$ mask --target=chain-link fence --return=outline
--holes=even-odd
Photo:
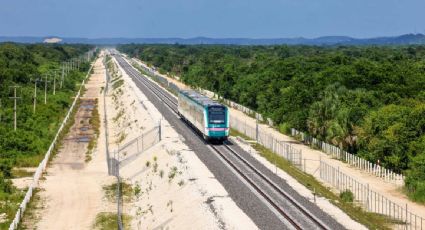
[[[111,175],[116,176],[117,180],[116,192],[117,210],[117,215],[118,229],[121,230],[123,229],[122,215],[123,211],[122,181],[120,174],[120,168],[125,166],[130,163],[134,160],[141,154],[148,149],[152,147],[161,140],[161,123],[159,125],[145,132],[138,137],[121,146],[114,151],[114,158],[111,157],[108,164],[112,166]]]
[[[342,192],[350,191],[354,196],[354,200],[357,204],[362,206],[367,211],[384,215],[390,217],[394,225],[398,229],[423,229],[425,226],[425,219],[409,211],[407,205],[400,205],[394,202],[377,192],[370,189],[368,184],[364,184],[342,172],[339,168],[336,168],[322,161],[320,163],[320,178]]]
[[[103,64],[105,69],[105,75],[106,79],[105,87],[103,93],[104,113],[105,134],[105,144],[107,161],[108,173],[108,175],[114,175],[113,172],[113,166],[111,163],[111,158],[109,148],[109,137],[108,122],[108,118],[107,113],[108,115],[107,108],[106,97],[108,93],[109,89],[109,83],[111,78],[110,75],[106,61],[106,55],[103,60]]]
[[[160,124],[147,131],[143,133],[138,137],[121,146],[115,151],[117,159],[118,157],[120,167],[123,167],[130,163],[134,160],[142,153],[153,146],[160,141],[161,129]]]

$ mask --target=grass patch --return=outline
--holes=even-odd
[[[347,202],[347,203],[351,202],[350,203],[354,201],[354,194],[348,189],[340,193],[339,197],[340,197],[343,202]]]
[[[27,229],[32,229],[35,222],[36,222],[41,218],[40,214],[37,214],[37,211],[43,209],[43,203],[40,196],[40,191],[38,188],[33,190],[33,196],[29,203],[28,204],[23,216],[22,220],[18,226],[18,229],[22,230]]]
[[[120,79],[116,81],[112,84],[113,91],[114,90],[120,87],[124,84],[124,80],[122,79]]]
[[[0,213],[6,213],[6,221],[2,223],[0,223],[0,229],[8,229],[9,226],[11,221],[12,221],[15,216],[17,210],[25,195],[25,191],[19,190],[14,187],[12,185],[10,180],[6,179],[0,183],[10,183],[11,192],[6,192],[0,191]]]
[[[127,134],[123,132],[121,132],[116,142],[118,144],[119,144],[124,141],[124,140],[127,136]]]
[[[124,114],[124,109],[122,109],[115,115],[117,116],[113,117],[113,120],[115,124]]]
[[[352,203],[346,202],[324,185],[311,175],[303,172],[290,163],[290,162],[274,153],[260,144],[255,143],[252,146],[260,155],[287,173],[310,190],[315,191],[316,195],[327,199],[336,206],[338,207],[354,220],[364,225],[370,229],[391,229],[391,223],[395,223],[391,219],[385,216],[365,211],[364,209]],[[250,138],[231,128],[230,134],[233,136],[240,136],[248,140]]]
[[[35,174],[34,173],[33,171],[29,171],[25,169],[15,168],[11,170],[11,178],[16,178],[31,177]]]
[[[93,224],[93,229],[98,230],[116,230],[118,226],[117,214],[116,213],[108,212],[102,212],[97,214],[94,225]],[[131,216],[124,214],[121,216],[123,224],[123,229],[130,229]]]
[[[90,140],[87,147],[86,156],[85,161],[88,162],[92,159],[91,155],[93,151],[93,150],[97,144],[98,137],[100,132],[100,117],[98,109],[98,100],[96,97],[94,107],[92,111],[92,116],[89,120],[89,123],[94,131],[95,136],[92,138]]]
[[[112,202],[116,202],[117,194],[117,183],[115,182],[114,184],[102,186],[105,193],[105,197],[110,201]],[[124,201],[127,202],[132,201],[133,195],[134,194],[133,187],[129,184],[125,182],[121,182],[121,190],[123,198]]]
[[[175,177],[177,173],[177,167],[173,166],[175,167],[172,167],[168,175],[169,182],[171,182]]]

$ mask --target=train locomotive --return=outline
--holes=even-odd
[[[229,133],[229,111],[227,107],[203,95],[191,90],[181,90],[178,94],[178,110],[180,117],[188,122],[200,132],[205,140],[210,141],[222,141],[227,140]]]

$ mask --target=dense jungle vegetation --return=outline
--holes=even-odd
[[[159,68],[163,73],[167,72],[180,76],[182,81],[193,86],[203,87],[255,110],[274,120],[280,130],[285,133],[292,127],[305,131],[316,137],[339,146],[374,162],[380,161],[382,165],[407,175],[406,188],[411,198],[425,203],[425,46],[389,47],[391,46],[367,47],[342,46],[337,47],[291,46],[235,46],[201,45],[187,46],[177,45],[122,45],[118,49]]]
[[[7,222],[0,223],[0,229],[8,227],[8,223],[13,218],[17,208],[23,197],[24,193],[13,186],[10,179],[25,173],[14,171],[14,167],[30,167],[37,166],[42,159],[68,110],[79,85],[89,68],[89,63],[81,63],[79,70],[72,71],[67,74],[60,89],[60,81],[61,71],[57,71],[56,84],[56,94],[52,96],[53,86],[53,69],[59,69],[62,62],[81,56],[94,47],[86,45],[58,45],[36,44],[31,45],[8,43],[0,43],[0,97],[1,101],[0,116],[0,214],[6,213]],[[44,92],[45,82],[37,82],[37,103],[36,112],[33,113],[34,79],[42,77],[44,81],[45,74],[50,74],[47,87],[47,104],[44,104]],[[17,97],[21,97],[17,101],[17,130],[14,132],[13,100],[8,97],[13,97],[13,88],[9,87],[17,85]]]

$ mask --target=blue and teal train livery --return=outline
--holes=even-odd
[[[214,101],[209,98],[194,91],[188,90],[181,90],[178,95],[178,109],[179,115],[197,129],[203,134],[204,139],[209,140],[220,140],[218,141],[226,140],[229,135],[229,111],[227,107],[219,103]]]

